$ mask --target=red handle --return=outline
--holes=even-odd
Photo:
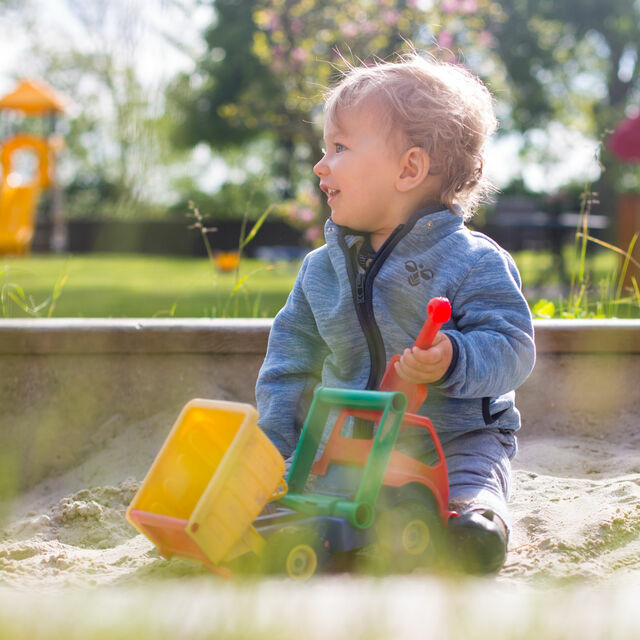
[[[445,297],[437,297],[430,300],[427,307],[427,318],[413,346],[423,349],[429,348],[441,326],[451,318],[451,306],[449,300]]]

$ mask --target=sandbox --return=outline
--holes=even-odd
[[[533,374],[516,395],[523,417],[511,504],[514,526],[507,565],[496,579],[463,581],[425,574],[377,579],[345,575],[321,577],[302,587],[280,580],[226,582],[183,560],[164,561],[124,520],[124,512],[183,404],[195,396],[252,402],[254,381],[266,347],[270,321],[162,320],[0,321],[0,461],[3,470],[0,533],[0,638],[71,637],[297,637],[423,637],[426,629],[438,637],[511,637],[517,619],[522,637],[550,637],[550,630],[564,630],[554,638],[639,637],[640,625],[636,603],[640,588],[640,323],[632,321],[536,322],[538,360]],[[498,621],[487,627],[487,616]]]

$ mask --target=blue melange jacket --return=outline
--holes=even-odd
[[[531,313],[521,293],[519,273],[510,255],[485,235],[468,230],[460,217],[440,206],[420,210],[391,234],[364,274],[353,257],[364,236],[328,220],[325,227],[326,244],[306,256],[286,304],[274,319],[265,360],[257,379],[256,394],[260,425],[285,457],[294,451],[316,385],[357,389],[376,389],[391,357],[413,344],[426,318],[426,306],[432,297],[445,296],[452,302],[452,319],[442,327],[453,344],[453,363],[441,380],[429,386],[429,397],[418,412],[430,418],[443,441],[486,426],[515,430],[520,427],[520,415],[514,405],[514,389],[523,383],[533,368],[535,357]]]

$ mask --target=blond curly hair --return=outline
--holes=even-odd
[[[414,52],[396,62],[382,62],[369,66],[349,66],[340,82],[325,94],[325,112],[329,118],[336,120],[343,109],[354,107],[372,99],[382,107],[390,128],[403,134],[408,145],[422,147],[430,157],[432,174],[442,176],[441,202],[467,220],[475,213],[479,204],[496,190],[483,173],[486,142],[497,128],[492,97],[487,88],[479,79],[461,66],[425,58]]]

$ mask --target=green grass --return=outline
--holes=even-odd
[[[553,255],[550,251],[541,251],[525,250],[513,254],[522,278],[524,287],[547,287],[562,284],[561,274]],[[591,251],[586,259],[588,275],[591,282],[596,284],[618,268],[619,258],[615,253],[603,250]],[[578,269],[579,259],[571,246],[566,246],[563,252],[563,257],[565,268],[565,275],[568,281],[573,273]]]
[[[185,258],[133,255],[93,254],[72,257],[37,255],[26,258],[5,258],[0,261],[0,285],[8,294],[10,282],[16,284],[31,301],[29,306],[36,307],[50,299],[59,278],[66,273],[67,277],[53,308],[51,317],[218,317],[227,316],[250,317],[271,317],[283,306],[298,269],[299,264],[275,263],[269,271],[266,263],[249,259],[243,260],[239,277],[249,276],[233,297],[230,297],[236,282],[235,273],[215,273],[207,258]],[[5,298],[5,317],[30,317],[15,301]],[[50,305],[46,305],[36,314],[41,317],[48,317]]]
[[[215,272],[207,258],[173,257],[118,254],[90,254],[73,256],[35,255],[24,258],[4,258],[0,260],[0,289],[4,289],[4,303],[0,310],[0,317],[30,317],[7,294],[23,293],[32,309],[40,307],[33,315],[44,317],[255,317],[272,317],[284,305],[300,264],[280,262],[272,265],[257,260],[243,259],[240,271],[240,280],[248,276],[235,295],[231,295],[236,282],[236,274]],[[514,254],[526,289],[534,291],[531,305],[547,295],[543,288],[561,285],[561,279],[550,252],[523,251]],[[586,270],[590,283],[595,287],[617,269],[619,256],[609,251],[594,251],[586,258]],[[564,255],[566,273],[570,275],[578,264],[572,248],[568,246]],[[58,286],[58,296],[51,309],[51,298]]]

